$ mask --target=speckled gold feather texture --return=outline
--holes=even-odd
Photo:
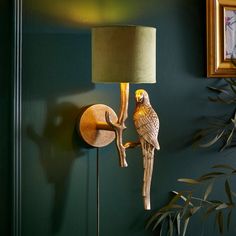
[[[144,201],[144,207],[147,211],[151,209],[150,197],[150,193],[152,176],[154,160],[154,153],[155,149],[159,150],[160,146],[158,141],[159,125],[159,119],[157,114],[151,106],[148,94],[145,90],[140,89],[135,92],[136,108],[133,117],[134,122],[139,138],[141,144],[143,159],[144,176],[143,177],[143,188],[142,193]]]

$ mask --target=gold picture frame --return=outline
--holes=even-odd
[[[236,24],[236,20],[234,23],[234,16],[236,18],[236,0],[206,0],[207,18],[207,77],[215,77],[236,78]]]

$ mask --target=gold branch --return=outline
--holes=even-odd
[[[110,119],[109,112],[107,112],[105,113],[105,117],[106,121],[111,128],[115,131],[116,137],[116,146],[119,154],[120,166],[123,167],[127,167],[128,165],[126,161],[126,154],[125,150],[126,150],[125,146],[123,144],[123,131],[126,129],[125,122],[128,117],[128,109],[129,89],[129,83],[121,83],[120,86],[121,97],[120,104],[120,110],[117,123],[112,123]]]

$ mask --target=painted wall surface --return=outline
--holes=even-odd
[[[1,134],[0,151],[0,216],[0,235],[10,235],[10,224],[11,210],[10,206],[11,192],[10,167],[11,163],[10,158],[10,119],[11,121],[10,110],[11,106],[10,101],[10,92],[11,70],[11,24],[12,26],[11,18],[11,14],[10,1],[4,0],[0,2],[0,112],[1,116],[0,129]]]
[[[68,9],[71,2],[61,1],[63,12],[57,11],[57,18],[47,4],[43,7],[47,10],[42,11],[42,6],[35,1],[25,1],[23,6],[24,10],[23,21],[23,109],[22,198],[22,236],[68,236],[96,236],[96,149],[88,150],[81,148],[74,130],[77,115],[81,106],[96,103],[105,103],[118,111],[119,105],[119,85],[95,85],[91,83],[91,38],[90,29],[85,23],[92,19],[92,11],[87,12],[88,16],[83,19]],[[122,12],[112,23],[147,25],[157,27],[157,84],[142,86],[149,92],[152,103],[159,115],[161,123],[160,137],[161,151],[157,152],[152,185],[152,206],[154,210],[166,203],[171,190],[185,188],[175,181],[181,177],[196,177],[209,170],[212,165],[218,163],[236,164],[233,152],[220,154],[213,150],[203,150],[193,149],[190,144],[194,131],[203,125],[199,120],[203,115],[217,114],[223,111],[208,103],[206,86],[215,82],[206,79],[205,16],[205,0],[166,0],[164,1],[140,1],[140,5],[135,1],[120,2],[130,10],[130,18],[122,18]],[[136,236],[153,235],[151,231],[145,231],[144,227],[150,213],[143,210],[141,191],[143,170],[140,150],[128,150],[129,168],[120,170],[114,144],[100,150],[99,162],[100,168],[100,236]],[[137,136],[132,123],[132,113],[134,109],[134,91],[141,86],[132,85],[131,89],[129,121],[125,139],[136,140]],[[187,235],[199,236],[203,224],[200,218],[191,223]],[[215,235],[211,218],[205,226],[205,235]],[[105,3],[100,9],[100,18],[110,12]],[[110,1],[109,7],[116,9],[116,1]],[[227,235],[235,235],[236,231],[233,227]],[[104,24],[111,22],[104,17]],[[77,23],[71,23],[70,19],[76,19]],[[91,7],[96,1],[89,1]]]

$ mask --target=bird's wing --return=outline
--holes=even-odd
[[[149,143],[153,145],[155,148],[160,149],[160,147],[157,139],[159,130],[159,120],[157,115],[153,108],[150,105],[149,107],[143,106],[144,107],[140,107],[134,114],[134,123],[137,131],[139,135]]]

